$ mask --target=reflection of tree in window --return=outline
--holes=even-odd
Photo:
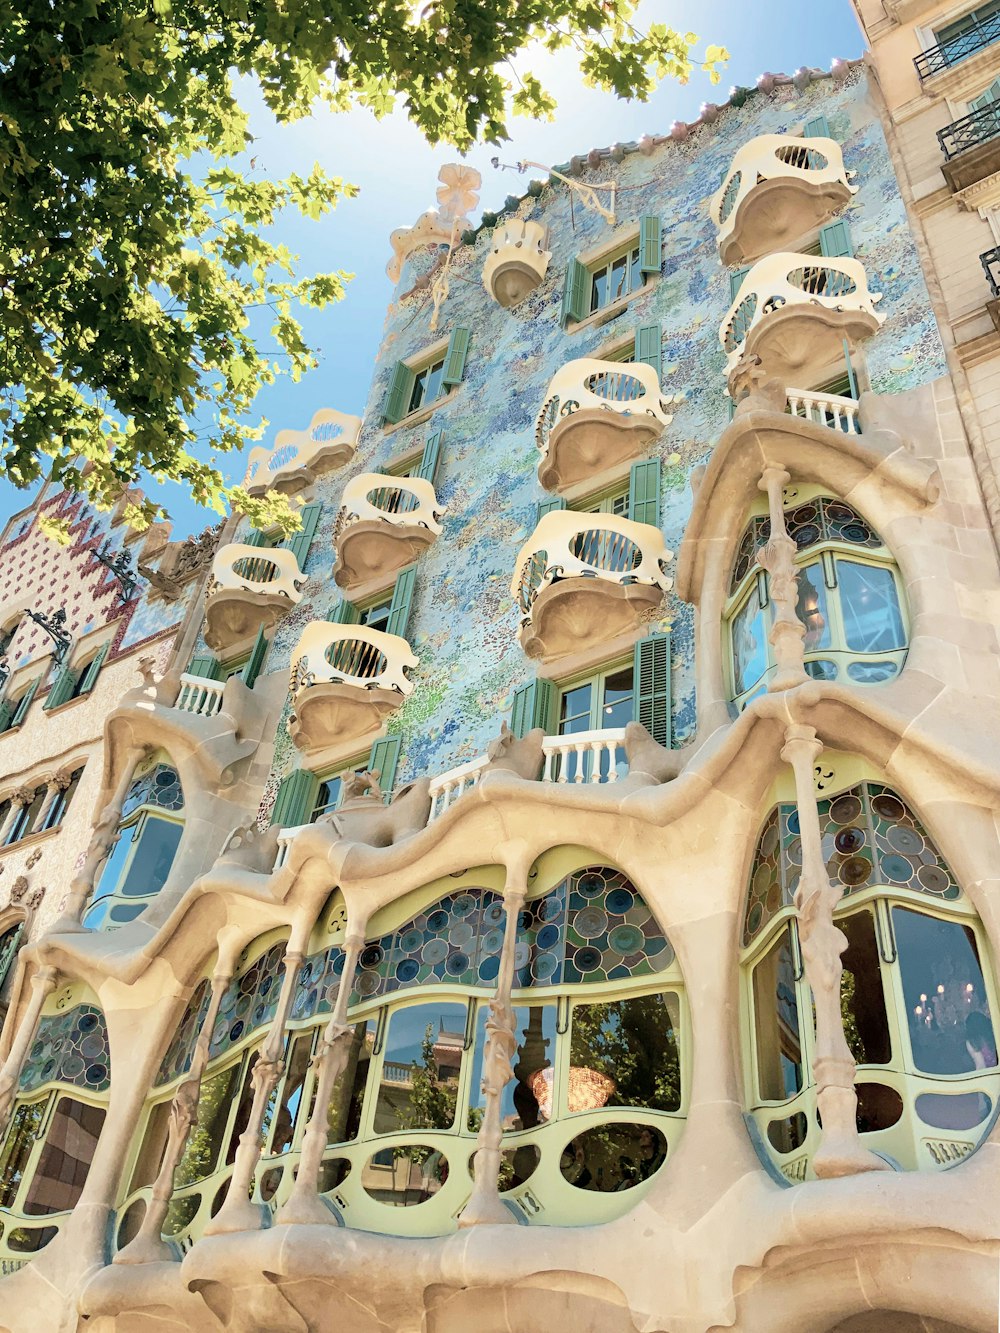
[[[570,1111],[575,1110],[572,1100],[574,1071],[597,1071],[611,1082],[610,1089],[598,1105],[642,1107],[666,1111],[678,1111],[681,1098],[679,1053],[675,1033],[679,1012],[676,996],[668,994],[643,996],[601,1003],[574,1005],[573,1012],[570,1057]]]
[[[802,1050],[794,966],[789,929],[787,925],[763,959],[753,969],[753,992],[758,1075],[760,1096],[766,1100],[783,1100],[796,1094],[802,1088]]]
[[[374,1125],[375,1132],[382,1133],[397,1129],[450,1129],[455,1119],[458,1079],[462,1061],[467,1010],[465,1004],[443,1003],[417,1006],[396,1010],[390,1018]]]

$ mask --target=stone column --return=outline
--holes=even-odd
[[[817,1104],[822,1121],[821,1144],[811,1162],[817,1177],[838,1177],[865,1171],[889,1169],[887,1163],[861,1145],[856,1123],[855,1063],[845,1037],[841,1000],[842,955],[847,946],[847,938],[834,924],[833,913],[843,891],[829,879],[823,856],[821,831],[814,782],[814,765],[823,748],[814,728],[801,723],[787,727],[781,758],[793,767],[802,847],[802,869],[795,900],[804,970],[815,1000],[815,1051],[813,1070],[817,1085]]]
[[[783,489],[790,479],[790,474],[778,466],[767,466],[757,485],[768,494],[770,527],[770,536],[766,546],[757,552],[757,561],[768,573],[769,594],[773,610],[773,620],[769,635],[777,669],[767,685],[770,692],[782,691],[800,685],[809,678],[804,668],[804,644],[805,628],[796,613],[798,589],[794,559],[797,548],[793,539],[788,535],[784,520]]]
[[[120,778],[112,798],[103,809],[95,823],[83,866],[71,881],[69,894],[60,918],[51,928],[52,934],[79,929],[81,915],[116,836],[124,802],[138,765],[151,751],[151,747],[145,744],[131,747],[127,750]]]
[[[56,968],[44,965],[31,976],[31,995],[0,1075],[0,1130],[4,1129],[8,1123],[25,1055],[34,1038],[45,1001],[56,987],[58,974]]]
[[[457,1220],[460,1228],[481,1224],[516,1224],[516,1219],[499,1198],[498,1180],[502,1157],[502,1095],[514,1072],[513,1063],[517,1042],[511,996],[513,986],[518,919],[526,897],[528,865],[521,860],[507,866],[504,896],[506,919],[496,991],[489,1004],[483,1064],[482,1086],[485,1103],[483,1119],[479,1130],[474,1165],[474,1184],[470,1199]]]
[[[163,1239],[161,1234],[173,1192],[175,1172],[181,1160],[191,1128],[196,1121],[202,1081],[208,1061],[212,1035],[222,999],[232,976],[231,962],[213,973],[210,1001],[196,1042],[188,1075],[178,1087],[171,1103],[167,1142],[161,1167],[154,1183],[140,1229],[132,1241],[114,1256],[113,1263],[136,1264],[167,1261],[177,1258],[175,1248]]]
[[[19,817],[23,809],[30,804],[35,794],[35,788],[22,788],[15,789],[12,795],[12,805],[0,828],[0,846],[4,846],[14,824]]]
[[[303,959],[302,948],[292,946],[297,932],[293,933],[283,959],[284,975],[275,1015],[252,1073],[254,1095],[247,1126],[240,1138],[225,1201],[219,1212],[205,1227],[205,1234],[212,1234],[260,1229],[263,1222],[263,1207],[250,1201],[252,1182],[264,1142],[263,1122],[269,1099],[284,1071],[285,1029]]]
[[[53,804],[60,792],[66,790],[69,784],[69,778],[58,777],[51,780],[47,785],[46,795],[39,809],[36,819],[37,826],[40,831],[44,827],[46,819]]]
[[[329,1107],[339,1081],[345,1074],[354,1036],[354,1027],[345,1021],[359,956],[364,946],[367,921],[350,920],[347,929],[344,966],[332,1015],[318,1044],[312,1063],[315,1087],[312,1112],[304,1133],[298,1169],[291,1195],[276,1215],[275,1224],[295,1224],[336,1223],[336,1216],[318,1195],[319,1174],[327,1144]]]

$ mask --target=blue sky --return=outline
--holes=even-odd
[[[277,177],[294,170],[307,175],[314,162],[360,187],[360,197],[343,202],[335,213],[315,223],[289,215],[275,231],[299,257],[302,273],[340,269],[356,274],[342,302],[322,312],[304,312],[305,337],[319,350],[320,366],[296,384],[284,379],[264,390],[257,400],[259,415],[270,421],[263,442],[269,446],[279,428],[307,426],[314,412],[325,406],[361,414],[392,288],[384,270],[391,253],[388,238],[394,228],[411,224],[434,203],[438,169],[459,157],[452,148],[428,146],[399,112],[379,123],[365,110],[339,116],[324,112],[288,127],[275,124],[248,83],[243,100],[250,110],[257,167]],[[699,71],[686,87],[667,80],[647,103],[628,103],[584,87],[570,55],[524,60],[554,93],[560,105],[554,123],[512,120],[512,140],[501,147],[477,147],[466,159],[482,173],[481,209],[497,209],[509,193],[521,193],[529,177],[492,169],[493,155],[510,164],[526,158],[552,166],[593,148],[667,131],[675,119],[694,120],[704,101],[724,101],[732,84],[751,85],[765,71],[791,73],[803,64],[828,69],[832,59],[860,56],[864,45],[848,0],[701,0],[697,6],[677,0],[646,0],[639,12],[640,24],[658,21],[698,32],[703,42],[727,46],[731,59],[717,88]],[[177,486],[151,487],[151,493],[171,511],[176,537],[198,530],[216,518],[195,506]],[[30,496],[1,481],[0,518],[25,506]],[[224,470],[234,480],[242,479],[243,463],[233,454],[224,460]]]

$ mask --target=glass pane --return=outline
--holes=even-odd
[[[570,734],[591,729],[591,703],[593,684],[589,681],[563,692],[561,696],[559,734]]]
[[[454,1003],[428,1003],[396,1010],[389,1019],[374,1127],[378,1134],[400,1129],[450,1129],[454,1121],[467,1015],[466,1005]]]
[[[632,1106],[667,1111],[679,1110],[681,1097],[680,1062],[677,1034],[679,1027],[679,1004],[676,994],[666,993],[592,1004],[573,1005],[569,1071],[566,1104],[570,1113],[608,1106]]]
[[[622,256],[612,262],[608,296],[609,302],[615,301],[628,291],[628,273],[629,265],[627,256]]]
[[[603,729],[623,728],[633,720],[633,668],[628,666],[606,676],[604,683],[603,697],[599,727]]]
[[[436,400],[442,389],[441,379],[444,365],[443,359],[428,370],[427,377],[424,402],[428,404]]]
[[[407,1147],[391,1148],[374,1153],[363,1169],[361,1183],[366,1192],[374,1199],[386,1205],[398,1207],[416,1206],[431,1199],[446,1183],[449,1173],[449,1164],[446,1157],[440,1151],[424,1145],[412,1145]]]
[[[938,920],[911,909],[894,907],[892,914],[915,1067],[927,1073],[949,1075],[996,1067],[997,1049],[975,937],[970,927],[954,922]]]
[[[273,1155],[285,1152],[291,1147],[300,1108],[304,1081],[309,1068],[312,1039],[311,1032],[295,1037],[288,1060],[271,1148]]]
[[[518,1043],[514,1059],[514,1078],[505,1086],[501,1099],[501,1115],[504,1133],[530,1129],[548,1120],[551,1109],[551,1076],[555,1058],[557,1006],[553,1004],[531,1006],[514,1006],[514,1029]],[[481,1088],[488,1008],[484,1002],[478,1009],[471,1083],[468,1129],[475,1134],[481,1125],[485,1102]],[[515,1172],[522,1180],[527,1178],[520,1169],[525,1163],[515,1162]],[[539,1095],[546,1106],[544,1112],[539,1101]]]
[[[608,301],[608,271],[606,267],[594,272],[592,289],[591,308],[592,312],[602,308]]]
[[[49,1103],[47,1097],[28,1105],[18,1105],[15,1111],[0,1154],[0,1207],[8,1208],[13,1207],[34,1142],[43,1120],[46,1109]]]
[[[344,1072],[335,1086],[328,1109],[327,1145],[353,1140],[358,1134],[364,1103],[376,1028],[375,1020],[371,1019],[354,1025],[354,1035]]]
[[[202,1084],[198,1104],[197,1120],[188,1137],[184,1152],[175,1174],[175,1189],[209,1176],[215,1170],[221,1149],[240,1066],[238,1062],[225,1070],[205,1079]]]
[[[29,1187],[23,1210],[27,1215],[44,1215],[69,1210],[75,1206],[82,1192],[106,1115],[105,1108],[91,1106],[67,1097],[60,1097],[46,1134],[45,1142]]]
[[[667,1142],[660,1130],[648,1125],[614,1123],[590,1128],[569,1143],[561,1154],[560,1171],[564,1178],[576,1188],[599,1192],[617,1192],[630,1189],[648,1179],[664,1164],[667,1154]]]
[[[338,775],[323,781],[320,785],[311,821],[315,821],[321,817],[334,811],[339,803],[342,781],[342,776]]]
[[[805,626],[804,649],[807,653],[830,646],[829,615],[827,605],[827,595],[821,563],[817,562],[798,570],[796,578],[798,591],[796,609],[796,614]]]
[[[150,896],[159,892],[168,877],[184,826],[147,814],[140,831],[134,854],[120,891],[123,896]]]
[[[847,648],[862,652],[884,652],[905,647],[905,637],[894,577],[890,570],[838,559],[836,563],[841,608]]]
[[[115,843],[103,868],[94,898],[114,891],[118,884],[124,865],[137,831],[137,824],[132,824],[120,830]]]
[[[630,290],[634,292],[643,286],[644,276],[641,272],[639,258],[639,250],[635,249],[631,254],[630,259],[631,281]]]
[[[786,926],[767,954],[754,968],[752,980],[755,1026],[755,1043],[760,1097],[765,1100],[783,1100],[793,1096],[802,1088],[802,1049],[790,928]]]
[[[768,667],[765,615],[760,603],[759,590],[756,584],[751,590],[749,597],[732,621],[732,638],[734,669],[734,692],[738,695],[750,688],[763,676]]]
[[[243,1081],[234,1119],[230,1130],[225,1159],[227,1165],[234,1163],[240,1137],[246,1129],[249,1123],[255,1092],[253,1084],[253,1071],[259,1056],[259,1051],[252,1051],[246,1061]],[[265,1114],[266,1121],[265,1132],[269,1125],[273,1102],[273,1098]]]
[[[882,982],[874,920],[870,912],[863,911],[837,921],[837,925],[848,938],[848,946],[842,957],[843,967],[841,982],[841,1009],[847,1041],[857,1064],[887,1064],[891,1058],[891,1043]]]
[[[428,370],[424,369],[415,375],[408,408],[410,412],[417,410],[421,405],[425,396],[428,374]]]
[[[374,629],[385,630],[391,608],[391,598],[387,598],[362,611],[361,616],[361,623]]]

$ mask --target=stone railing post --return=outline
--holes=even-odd
[[[303,960],[302,948],[293,948],[290,940],[283,959],[284,975],[274,1018],[251,1075],[254,1095],[246,1129],[240,1137],[226,1198],[219,1212],[205,1227],[205,1234],[259,1230],[264,1220],[264,1209],[250,1200],[251,1185],[264,1142],[263,1122],[269,1099],[284,1071],[285,1030]]]
[[[132,1264],[168,1261],[178,1257],[174,1247],[164,1240],[161,1234],[173,1193],[175,1172],[181,1160],[192,1127],[196,1121],[203,1076],[208,1062],[212,1036],[222,999],[232,976],[233,967],[230,962],[217,968],[213,975],[209,1004],[196,1042],[188,1075],[176,1089],[171,1105],[167,1141],[161,1166],[151,1190],[151,1194],[138,1233],[114,1258],[113,1263]]]
[[[774,653],[776,670],[768,685],[769,692],[782,691],[800,685],[808,679],[804,666],[804,647],[805,627],[797,616],[798,587],[794,559],[797,548],[793,539],[788,535],[784,520],[783,489],[790,479],[790,474],[780,467],[769,466],[764,471],[758,484],[760,489],[767,492],[769,506],[770,536],[766,546],[757,553],[757,561],[768,573],[769,593],[774,612],[769,637]]]
[[[298,1170],[291,1195],[275,1217],[276,1224],[336,1223],[336,1216],[318,1196],[319,1176],[327,1144],[329,1107],[338,1083],[346,1071],[355,1030],[346,1020],[358,959],[365,942],[366,921],[350,921],[345,942],[345,961],[333,1011],[311,1062],[316,1086],[312,1112],[304,1133]]]
[[[842,956],[848,941],[834,923],[833,913],[843,891],[831,882],[823,859],[821,830],[814,783],[814,765],[823,748],[814,727],[796,723],[787,728],[781,758],[793,767],[802,851],[802,873],[794,896],[805,975],[815,1000],[815,1053],[813,1070],[817,1085],[817,1103],[822,1122],[821,1143],[811,1162],[817,1177],[838,1177],[865,1171],[889,1169],[887,1163],[861,1145],[856,1120],[855,1063],[846,1039],[841,1004]]]
[[[8,1122],[25,1056],[34,1038],[45,1001],[56,987],[58,974],[53,966],[42,966],[31,977],[31,995],[7,1057],[0,1072],[0,1132],[4,1129]]]
[[[528,863],[520,858],[507,866],[504,896],[506,919],[496,991],[489,1005],[483,1061],[482,1087],[485,1105],[477,1140],[472,1195],[458,1219],[459,1226],[516,1223],[516,1219],[500,1200],[498,1184],[502,1157],[502,1095],[514,1072],[513,1061],[517,1046],[511,995],[513,986],[518,919],[526,897]]]

